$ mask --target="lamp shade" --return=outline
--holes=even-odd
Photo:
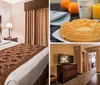
[[[12,29],[13,28],[12,23],[7,23],[7,26],[5,26],[9,29]]]

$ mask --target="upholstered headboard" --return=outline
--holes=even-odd
[[[1,39],[2,31],[2,26],[1,28],[2,18],[0,14],[0,41],[1,43]]]

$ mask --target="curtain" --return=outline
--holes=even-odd
[[[39,45],[43,45],[43,46],[47,45],[48,41],[47,38],[48,40],[48,8],[44,8],[42,9],[38,9],[36,12],[36,39],[37,37],[36,43]]]
[[[25,38],[25,43],[30,44],[34,44],[38,45],[47,46],[48,44],[48,8],[44,8],[35,10],[26,11],[26,23]]]
[[[25,20],[26,18],[25,23],[25,43],[28,44],[34,44],[34,39],[35,25],[35,10],[28,10],[30,11],[26,11],[25,14]]]

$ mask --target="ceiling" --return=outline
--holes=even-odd
[[[25,0],[2,0],[8,3],[13,4],[24,1]]]
[[[96,43],[98,44],[73,44],[73,46],[81,46],[85,48],[88,48],[96,46],[100,46],[100,43]]]

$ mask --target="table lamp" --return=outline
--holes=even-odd
[[[9,30],[9,34],[8,38],[11,38],[10,32],[12,28],[13,28],[12,23],[7,23],[7,26],[6,26]]]

